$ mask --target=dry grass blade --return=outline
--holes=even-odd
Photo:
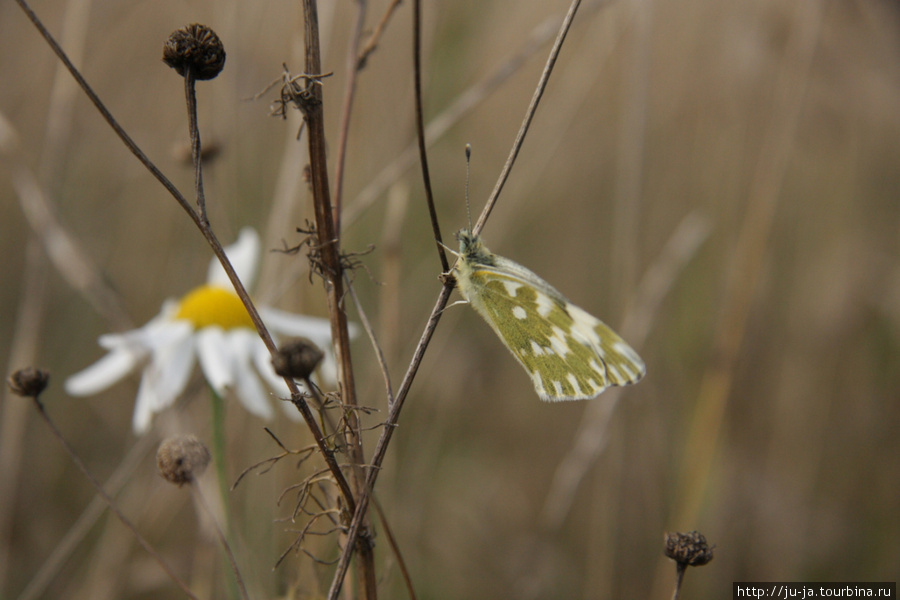
[[[807,0],[797,4],[790,43],[786,51],[787,58],[779,73],[773,117],[760,152],[747,201],[748,211],[736,243],[734,262],[729,270],[730,280],[725,291],[724,309],[717,327],[715,349],[717,356],[704,378],[685,452],[678,488],[679,504],[675,522],[692,522],[699,509],[706,486],[730,390],[730,385],[748,322],[752,301],[766,263],[768,246],[776,207],[781,196],[783,182],[807,90],[812,62],[818,43],[824,8],[818,2]]]
[[[618,388],[607,391],[602,398],[587,406],[571,447],[559,462],[550,485],[542,508],[540,522],[542,531],[553,532],[560,528],[572,505],[576,493],[605,446],[607,438],[607,425],[625,388]],[[646,271],[638,287],[634,304],[626,313],[621,330],[622,334],[638,349],[643,345],[666,294],[678,280],[679,275],[694,256],[711,231],[709,222],[694,212],[685,217],[676,229],[657,259]]]
[[[70,286],[89,302],[95,310],[115,328],[124,330],[130,328],[133,323],[115,291],[111,288],[73,235],[65,228],[35,175],[21,162],[15,129],[4,115],[0,112],[0,153],[10,172],[23,214],[57,270]]]

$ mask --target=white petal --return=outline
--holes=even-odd
[[[276,374],[271,363],[271,355],[263,342],[257,336],[258,344],[254,344],[252,350],[252,358],[254,366],[268,386],[273,389],[278,396],[285,398],[289,396],[289,391],[282,377]]]
[[[245,227],[240,231],[238,239],[235,243],[225,248],[225,252],[236,272],[246,288],[250,289],[256,274],[259,258],[261,244],[258,235],[255,230],[249,227]],[[211,262],[208,270],[207,283],[211,285],[216,285],[229,289],[233,287],[218,259],[214,257]]]
[[[100,346],[108,350],[112,350],[121,349],[130,346],[142,346],[140,330],[133,330],[123,333],[119,333],[103,334],[97,339]]]
[[[143,327],[125,332],[101,335],[98,341],[100,345],[111,352],[94,364],[69,378],[65,384],[67,392],[72,395],[81,396],[90,395],[105,390],[136,368],[138,364],[151,354],[154,347],[180,335],[182,326],[172,327],[171,322],[163,319],[161,314],[143,326]]]
[[[165,340],[180,335],[180,326],[175,327],[173,334],[172,324],[178,307],[177,301],[168,298],[163,304],[161,312],[140,328],[120,333],[103,334],[99,338],[99,344],[109,350],[126,347],[130,347],[136,351],[140,348],[146,350]]]
[[[203,328],[196,335],[196,350],[202,370],[208,382],[220,397],[225,396],[226,388],[234,383],[234,360],[223,329],[216,326]]]
[[[274,393],[277,402],[281,404],[283,410],[290,419],[294,421],[302,421],[302,416],[289,400],[290,396],[290,391],[282,377],[276,374],[271,362],[271,356],[265,345],[257,336],[256,339],[259,342],[254,344],[252,357],[254,366],[261,377]],[[305,390],[304,384],[298,383],[301,391]]]
[[[334,355],[330,345],[326,347],[323,359],[318,368],[318,371],[322,378],[325,382],[332,385],[337,383],[337,367]]]
[[[152,321],[139,330],[134,332],[138,336],[137,341],[140,346],[147,348],[156,353],[183,343],[186,338],[190,338],[193,333],[193,324],[186,320],[170,320]]]
[[[161,409],[167,407],[181,394],[186,386],[194,366],[195,354],[193,332],[191,326],[182,330],[182,335],[164,346],[155,348],[153,360],[150,366],[159,380],[154,384],[159,393],[160,404],[157,406]]]
[[[154,412],[154,408],[157,403],[152,389],[147,380],[142,379],[137,395],[133,417],[133,429],[136,434],[144,434],[149,428]]]
[[[189,322],[181,321],[172,321],[165,327],[161,327],[157,339],[166,342],[152,347],[152,359],[144,371],[136,402],[133,424],[135,431],[139,433],[146,431],[152,416],[171,405],[183,391],[186,386],[193,368],[195,360],[193,330]]]
[[[251,358],[253,351],[253,343],[256,338],[255,333],[248,330],[238,329],[229,333],[228,340],[234,359],[236,386],[236,393],[238,398],[247,410],[253,414],[265,419],[272,419],[273,412],[259,379],[251,367]]]
[[[68,394],[75,396],[87,396],[101,392],[120,380],[134,369],[142,358],[141,354],[125,348],[117,348],[112,351],[93,364],[68,378],[65,382],[65,389]]]
[[[330,322],[326,319],[295,314],[266,306],[257,307],[263,320],[270,330],[286,335],[307,337],[318,345],[330,345],[331,333]]]

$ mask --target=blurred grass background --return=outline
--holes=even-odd
[[[472,310],[454,307],[445,312],[406,407],[376,491],[422,598],[668,598],[675,568],[662,555],[663,531],[701,530],[716,547],[713,563],[686,576],[683,598],[723,598],[738,580],[896,581],[900,572],[900,201],[900,10],[894,2],[782,2],[775,0],[644,2],[617,0],[579,12],[516,166],[483,236],[491,249],[530,267],[584,308],[637,337],[649,374],[638,386],[584,403],[539,403],[526,376]],[[129,427],[137,377],[89,400],[65,397],[63,379],[102,356],[96,337],[125,323],[95,309],[45,258],[16,190],[21,172],[33,173],[65,228],[104,279],[133,326],[150,320],[166,297],[178,297],[203,280],[211,253],[178,206],[121,146],[19,10],[11,1],[0,5],[0,110],[7,121],[0,173],[0,362],[11,370],[32,363],[52,371],[46,407],[101,480],[113,474],[137,443]],[[300,3],[43,1],[33,5],[123,126],[185,193],[191,189],[192,174],[172,150],[187,141],[182,81],[159,60],[169,32],[192,21],[206,23],[222,37],[228,56],[224,73],[198,89],[201,135],[222,148],[205,173],[211,218],[224,243],[246,224],[262,231],[269,249],[300,241],[294,230],[309,215],[296,113],[285,122],[267,116],[278,89],[251,100],[287,67],[302,71]],[[380,173],[413,142],[410,6],[403,4],[360,76],[347,159],[344,203],[359,217],[345,223],[344,250],[361,251],[374,244],[354,279],[398,385],[440,286],[418,168],[405,172],[363,212],[353,205]],[[19,598],[94,495],[25,403],[3,395],[0,596]],[[548,20],[555,32],[567,3],[497,0],[425,3],[425,105],[429,122],[521,51]],[[431,172],[446,241],[465,223],[463,144],[472,143],[471,210],[477,215],[502,166],[549,50],[545,40],[514,72],[449,127],[431,147]],[[293,539],[277,494],[304,474],[280,463],[270,474],[245,480],[233,496],[238,556],[255,597],[278,597],[293,585],[303,597],[316,597],[331,571],[300,554],[272,573],[273,562]],[[173,588],[118,523],[103,517],[48,579],[44,598],[169,598]],[[154,472],[152,434],[126,466],[120,504],[167,557],[197,581],[222,565],[197,529],[188,495],[164,484]],[[322,2],[326,109],[334,153],[354,4]],[[306,259],[269,253],[258,293],[282,308],[325,316],[324,295],[301,273]],[[257,421],[229,404],[229,469],[233,476],[278,451]],[[362,403],[385,410],[383,387],[367,340],[355,344]],[[200,391],[158,429],[209,435],[208,401]],[[382,597],[405,597],[396,564],[377,524]],[[279,421],[267,424],[291,448],[309,443],[297,425]],[[668,278],[661,301],[644,311],[649,272]],[[366,26],[371,31],[388,4],[371,2]],[[311,547],[322,559],[335,556],[332,538]],[[670,240],[687,226],[694,233],[673,250]]]

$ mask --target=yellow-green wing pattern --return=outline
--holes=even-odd
[[[551,286],[532,272],[516,263],[490,253],[475,236],[462,231],[460,261],[455,269],[460,291],[476,311],[484,318],[529,374],[539,396],[548,401],[594,398],[609,386],[627,385],[639,381],[645,372],[645,365],[635,351],[618,335],[598,319],[569,302]]]

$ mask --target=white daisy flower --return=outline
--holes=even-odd
[[[110,352],[94,364],[69,378],[65,383],[66,392],[74,396],[87,396],[101,392],[139,368],[143,369],[132,425],[137,434],[148,430],[154,415],[171,406],[186,387],[198,358],[203,373],[210,385],[221,398],[231,389],[247,410],[267,420],[273,416],[273,410],[259,376],[280,397],[289,398],[289,390],[283,379],[275,373],[270,360],[270,355],[220,263],[214,258],[209,267],[207,283],[194,289],[179,300],[166,299],[159,315],[140,328],[125,333],[101,335],[98,342]],[[269,307],[257,306],[258,310],[272,335],[304,336],[326,351],[319,372],[322,378],[333,383],[337,376],[332,350],[329,320],[292,314]],[[260,252],[260,239],[252,228],[243,228],[236,243],[224,249],[240,279],[249,287],[255,274]],[[291,417],[297,419],[299,415],[293,405],[285,402],[284,410]]]

